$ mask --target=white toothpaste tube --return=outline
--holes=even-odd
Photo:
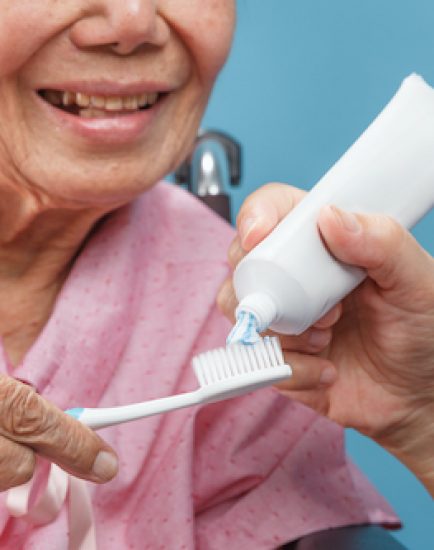
[[[300,334],[312,325],[356,287],[366,276],[365,271],[341,263],[330,254],[322,242],[317,225],[318,212],[325,205],[334,205],[349,211],[361,213],[379,213],[391,216],[406,228],[410,228],[434,206],[434,90],[420,76],[412,75],[405,79],[397,93],[381,113],[354,144],[274,230],[240,262],[234,274],[234,286],[239,303],[237,314],[240,319],[248,317],[259,333],[269,328],[284,334]],[[243,340],[239,330],[232,333],[232,340]]]

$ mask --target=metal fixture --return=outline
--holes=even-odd
[[[235,186],[240,183],[241,175],[241,148],[238,142],[228,135],[219,131],[209,130],[200,132],[196,140],[192,151],[186,160],[175,173],[175,181],[179,184],[185,184],[189,190],[212,209],[231,223],[230,198],[225,190],[229,184]],[[223,151],[224,159],[220,158]]]

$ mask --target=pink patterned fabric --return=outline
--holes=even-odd
[[[269,388],[250,395],[213,405],[182,410],[101,431],[102,436],[118,451],[121,469],[116,479],[104,486],[87,485],[92,500],[98,548],[106,550],[133,549],[213,550],[230,549],[268,550],[314,531],[342,525],[373,522],[396,524],[397,519],[389,507],[345,457],[342,430],[306,408],[283,397]],[[230,327],[214,306],[216,292],[229,271],[224,258],[234,231],[188,194],[167,184],[159,184],[130,206],[117,211],[100,225],[75,263],[47,326],[20,366],[12,371],[0,349],[0,370],[30,383],[43,395],[63,409],[79,406],[110,406],[160,397],[194,389],[197,385],[190,364],[191,355],[223,344]],[[40,525],[10,516],[3,493],[0,503],[0,548],[46,550],[66,550],[69,545],[68,500],[51,523]]]

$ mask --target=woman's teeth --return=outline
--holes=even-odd
[[[159,93],[143,93],[138,95],[124,96],[100,96],[64,91],[48,90],[41,92],[42,97],[51,104],[78,115],[87,118],[103,118],[109,116],[114,113],[120,114],[127,113],[148,107],[150,107],[156,103],[159,97]]]

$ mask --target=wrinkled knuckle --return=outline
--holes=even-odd
[[[10,433],[15,436],[21,437],[32,436],[37,436],[44,432],[47,421],[47,416],[40,397],[32,390],[18,394],[12,409],[10,416],[11,420],[10,427]]]
[[[25,437],[29,435],[38,435],[43,431],[47,420],[47,412],[42,399],[31,387],[11,379],[3,379],[0,385],[0,407],[2,422],[2,429],[8,434],[18,438]]]
[[[62,454],[65,461],[78,473],[86,474],[90,472],[97,453],[101,446],[97,442],[99,438],[85,427],[77,423],[77,425],[73,422],[68,422],[64,430],[62,438]]]

